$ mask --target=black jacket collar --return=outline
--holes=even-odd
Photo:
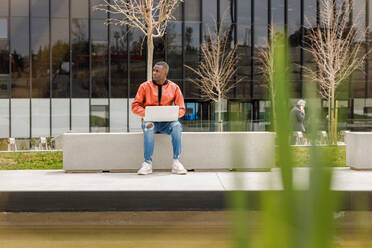
[[[155,80],[152,80],[153,83],[158,86],[165,86],[168,82],[168,80],[166,79],[163,85],[158,84]]]

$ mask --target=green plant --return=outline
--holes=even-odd
[[[50,149],[55,149],[55,139],[54,141],[53,137],[49,136],[47,138],[47,144]]]
[[[30,146],[31,150],[33,147],[34,149],[37,144],[37,142],[39,138],[31,138],[30,141]]]
[[[273,81],[275,89],[274,104],[276,115],[275,123],[277,163],[280,169],[280,175],[283,189],[279,191],[264,191],[260,196],[260,202],[263,217],[261,234],[255,239],[254,235],[248,236],[247,212],[250,208],[249,203],[258,199],[252,199],[243,191],[235,191],[230,194],[230,205],[233,209],[233,227],[235,247],[296,248],[300,247],[311,248],[326,248],[331,247],[333,229],[333,212],[336,208],[336,197],[330,188],[332,176],[331,171],[326,168],[332,158],[329,153],[329,148],[320,153],[320,147],[314,146],[309,147],[310,155],[305,163],[311,168],[310,173],[309,187],[305,190],[297,190],[293,180],[293,169],[296,164],[290,144],[290,124],[288,106],[291,91],[289,83],[290,81],[288,67],[288,46],[284,36],[274,41],[273,48],[274,53],[273,60]],[[307,92],[306,96],[311,115],[309,123],[311,132],[309,137],[314,145],[318,130],[316,122],[320,112],[315,103],[318,100],[314,94],[316,91],[314,87],[310,88],[305,87]],[[240,153],[237,144],[231,148],[234,152],[233,163],[239,161]],[[235,181],[237,186],[242,185],[241,179],[236,176]],[[311,82],[306,85],[315,86]]]
[[[27,144],[25,140],[22,140],[19,146],[19,150],[28,150],[28,148]]]
[[[6,151],[8,148],[8,140],[6,139],[0,139],[0,150]]]

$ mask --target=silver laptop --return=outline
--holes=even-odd
[[[179,110],[179,106],[146,106],[145,110],[145,114],[144,121],[162,122],[177,121],[178,119]]]

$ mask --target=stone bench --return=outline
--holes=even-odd
[[[266,170],[274,167],[274,150],[275,134],[270,132],[183,132],[181,161],[188,170],[215,170],[239,168],[250,170]],[[63,169],[67,172],[104,171],[116,172],[125,171],[136,171],[140,166],[143,161],[143,132],[136,133],[67,133],[56,138],[57,148],[62,146],[63,152]],[[172,161],[172,150],[171,137],[164,134],[156,134],[153,158],[153,169],[170,169]]]
[[[346,164],[351,168],[357,170],[372,170],[372,132],[345,132],[346,154]]]

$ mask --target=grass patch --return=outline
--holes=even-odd
[[[46,152],[24,153],[20,152],[12,153],[0,153],[0,170],[16,170],[33,169],[37,170],[38,169],[42,170],[53,169],[62,169],[63,161],[63,153],[59,151],[60,152]]]
[[[44,170],[53,169],[63,169],[63,153],[60,151],[57,152],[42,152],[24,153],[20,152],[12,153],[0,153],[0,170],[13,170],[36,169]],[[345,146],[319,146],[320,154],[328,154],[331,156],[331,160],[328,166],[333,167],[341,167],[346,166],[346,155]],[[298,167],[307,167],[309,163],[310,155],[310,147],[303,146],[292,146],[291,149],[293,153],[294,161],[294,165]]]
[[[319,156],[324,157],[328,156],[329,160],[328,166],[331,167],[342,167],[346,166],[346,147],[344,146],[319,146]],[[292,146],[291,149],[293,156],[294,163],[293,164],[297,167],[305,167],[309,166],[310,162],[310,147],[304,146]]]

